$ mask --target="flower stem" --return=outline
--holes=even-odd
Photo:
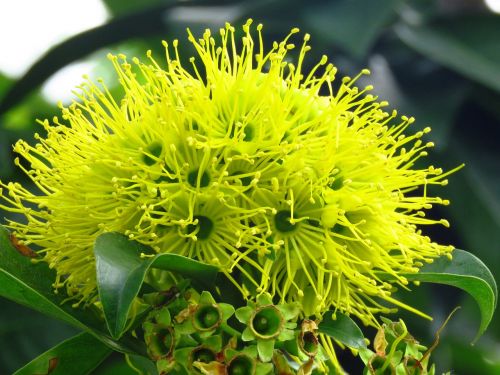
[[[225,332],[232,336],[237,336],[238,338],[241,337],[241,333],[228,325],[227,323],[222,323],[221,325],[221,329]]]

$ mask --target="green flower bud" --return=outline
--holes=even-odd
[[[188,360],[188,368],[189,368],[196,373],[198,373],[194,364],[196,362],[204,363],[208,363],[216,361],[217,355],[213,350],[203,345],[195,348],[190,352]]]
[[[252,332],[257,339],[271,339],[277,337],[281,332],[283,328],[285,320],[283,316],[279,310],[273,305],[268,305],[257,308],[250,319],[249,326]]]
[[[232,358],[227,367],[227,375],[251,375],[255,374],[256,366],[256,361],[248,356],[249,355],[241,354]]]
[[[319,344],[316,332],[318,327],[315,321],[309,320],[304,320],[301,327],[301,331],[298,337],[298,343],[300,348],[307,356],[312,357],[316,356],[318,352],[318,348]]]
[[[222,312],[216,304],[204,304],[202,305],[198,305],[196,310],[192,316],[192,323],[194,328],[199,331],[209,331],[217,328],[221,324],[222,318]]]
[[[152,311],[148,316],[143,324],[144,338],[147,348],[148,354],[153,360],[157,360],[171,356],[175,346],[175,336],[173,328],[171,324],[171,317],[168,308],[160,308]]]
[[[194,363],[194,367],[198,369],[199,371],[195,373],[200,373],[206,375],[226,375],[227,371],[226,366],[222,363],[214,361],[213,361],[209,363],[197,362]]]
[[[157,360],[169,357],[172,355],[175,345],[175,338],[173,328],[169,327],[157,326],[145,334],[145,340],[147,348],[148,354],[152,360]]]

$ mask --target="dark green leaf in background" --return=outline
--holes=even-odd
[[[487,375],[496,375],[500,374],[500,356],[498,356],[498,349],[491,345],[489,345],[488,349],[483,348],[481,349],[477,346],[471,346],[463,343],[458,337],[452,340],[449,347],[446,351],[448,356],[452,359],[455,368],[460,368],[462,372],[451,372],[456,374]]]
[[[64,321],[79,328],[86,329],[87,325],[91,326],[97,322],[93,321],[87,321],[89,315],[78,309],[73,309],[70,304],[61,305],[61,302],[67,297],[63,293],[55,295],[52,285],[55,279],[55,271],[50,269],[47,263],[43,262],[33,264],[30,258],[22,255],[17,251],[11,242],[9,233],[5,228],[0,226],[0,295],[21,304],[29,307],[53,317]]]
[[[373,93],[378,95],[381,100],[387,100],[391,109],[395,109],[402,115],[413,116],[416,120],[413,131],[429,126],[433,129],[428,138],[434,142],[437,150],[444,150],[448,145],[453,128],[456,112],[463,103],[469,91],[467,83],[450,76],[441,70],[433,73],[434,80],[424,81],[424,77],[429,77],[429,72],[423,74],[413,73],[414,79],[410,82],[406,82],[397,75],[407,74],[408,68],[404,68],[403,72],[396,71],[391,65],[390,56],[378,55],[371,57],[369,65],[372,74],[364,78],[363,83],[374,85]]]
[[[103,0],[106,7],[115,17],[139,11],[144,8],[159,4],[165,0],[129,0],[125,1],[121,0]]]
[[[88,333],[82,333],[65,341],[44,353],[13,374],[16,375],[86,375],[91,373],[112,351],[110,348]]]
[[[347,316],[339,312],[328,311],[323,315],[323,319],[319,325],[318,330],[319,332],[327,335],[352,348],[356,349],[365,348],[366,346],[363,333],[361,330],[353,320]],[[335,319],[332,317],[335,316]]]
[[[148,254],[152,253],[151,249],[137,242],[129,240],[127,236],[117,233],[106,233],[99,236],[95,242],[94,251],[96,259],[97,280],[100,297],[109,331],[114,338],[119,338],[123,332],[132,303],[139,291],[148,270],[152,267],[176,273],[200,282],[207,288],[214,284],[218,268],[175,254],[164,253],[141,259],[141,253]]]
[[[471,79],[495,90],[500,91],[500,16],[489,14],[482,14],[478,15],[467,15],[445,19],[438,19],[429,24],[410,25],[403,22],[396,27],[396,34],[407,44],[427,57],[440,63],[449,68],[458,72]]]
[[[0,374],[12,374],[16,370],[20,368],[43,352],[64,340],[77,334],[78,330],[61,321],[50,318],[31,309],[0,297]]]
[[[454,186],[447,195],[452,203],[446,209],[450,214],[452,224],[460,234],[463,242],[462,247],[473,248],[475,255],[490,266],[495,275],[497,283],[500,279],[500,275],[497,271],[500,266],[500,151],[496,143],[500,138],[493,137],[486,143],[480,134],[469,135],[464,131],[462,134],[456,134],[450,145],[448,153],[466,161],[466,167],[455,176],[451,177],[450,185]],[[477,126],[471,122],[470,127]],[[490,126],[499,126],[494,123]]]
[[[341,0],[339,1],[333,1],[311,6],[306,8],[304,19],[307,32],[312,32],[326,41],[335,45],[343,49],[356,58],[360,58],[364,57],[380,34],[383,29],[395,15],[395,7],[401,0],[381,0],[377,1],[367,0]],[[360,21],[360,12],[361,8],[364,16]]]

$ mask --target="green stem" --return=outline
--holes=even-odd
[[[232,336],[236,336],[239,338],[241,337],[241,333],[235,329],[231,327],[226,323],[222,323],[221,325],[221,329],[225,332]]]
[[[389,365],[390,361],[396,350],[398,344],[407,336],[408,332],[407,328],[403,321],[400,319],[399,321],[401,324],[403,328],[403,333],[395,339],[391,346],[391,348],[389,353],[381,369],[382,374],[383,373]]]

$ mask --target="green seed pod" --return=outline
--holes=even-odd
[[[196,373],[199,373],[197,369],[193,366],[194,362],[209,363],[217,360],[217,354],[213,350],[207,347],[202,345],[195,348],[190,352],[188,362],[188,368],[189,368]]]
[[[152,329],[149,333],[145,334],[145,341],[147,346],[147,350],[149,355],[151,359],[156,360],[169,357],[172,355],[175,345],[175,336],[172,327],[157,326]]]
[[[239,354],[232,358],[227,367],[227,375],[254,375],[256,368],[256,361],[247,355],[243,354]]]
[[[192,322],[193,326],[196,330],[204,332],[213,330],[220,326],[222,319],[222,312],[216,304],[202,304],[197,306],[196,310],[192,316]]]
[[[284,327],[285,320],[281,312],[273,305],[267,305],[255,309],[250,319],[249,326],[252,332],[257,339],[271,339],[279,336]]]
[[[307,356],[312,357],[316,356],[318,352],[318,348],[319,344],[316,332],[318,328],[316,322],[307,319],[303,321],[301,328],[301,332],[299,333],[298,340],[299,347]]]

